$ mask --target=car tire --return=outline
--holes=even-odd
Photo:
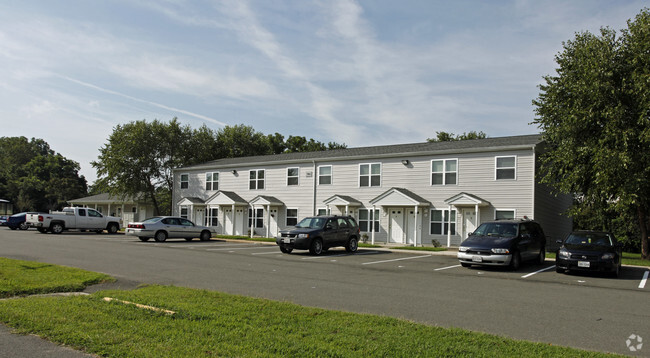
[[[95,233],[98,234],[102,234],[103,232],[103,230],[95,230]]]
[[[200,237],[200,241],[210,241],[211,237],[211,233],[209,231],[205,230],[201,232]]]
[[[559,268],[561,267],[556,266],[556,273],[565,273],[565,269]]]
[[[148,241],[149,239],[149,237],[138,237],[139,239],[140,240],[144,242]]]
[[[154,240],[157,242],[162,242],[166,241],[167,237],[167,233],[166,232],[161,230],[155,233]]]
[[[468,268],[471,267],[471,264],[462,262],[460,263],[462,267]]]
[[[12,226],[8,227],[12,230],[16,230],[18,228],[13,226]]]
[[[284,245],[280,245],[280,249],[282,253],[289,254],[294,250],[291,248],[285,247]]]
[[[50,229],[51,232],[55,234],[60,234],[63,232],[64,228],[62,224],[60,223],[53,223],[55,224],[51,224]]]
[[[546,255],[545,247],[542,247],[540,250],[540,252],[536,262],[540,265],[543,265],[545,261]]]
[[[519,253],[515,251],[512,255],[512,258],[510,263],[510,267],[513,271],[517,271],[520,268],[521,264],[521,257]]]
[[[358,241],[356,237],[353,237],[349,239],[345,247],[346,251],[352,253],[356,252],[358,248]]]
[[[309,251],[311,255],[320,255],[323,251],[323,245],[321,239],[313,239],[310,246]]]
[[[25,222],[21,223],[20,223],[18,228],[21,230],[27,230],[29,227],[29,225]],[[15,228],[16,227],[12,228],[15,229]]]
[[[114,234],[118,232],[119,230],[119,226],[117,224],[113,223],[108,225],[107,230],[109,234]]]

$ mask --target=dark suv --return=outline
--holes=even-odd
[[[287,230],[282,230],[276,239],[276,243],[280,248],[283,253],[291,253],[293,249],[308,249],[312,255],[319,255],[331,247],[342,246],[349,252],[357,252],[360,231],[357,223],[355,219],[351,217],[337,216],[317,216],[304,218],[295,227]]]
[[[474,264],[481,265],[509,266],[514,270],[518,269],[523,260],[533,260],[540,265],[544,262],[546,250],[546,238],[540,225],[536,222],[528,220],[500,220],[483,223],[461,243],[457,256],[462,266],[468,267]]]

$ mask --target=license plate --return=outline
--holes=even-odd
[[[291,239],[289,238],[284,238],[283,241],[285,244],[289,244],[291,243]]]
[[[590,266],[590,262],[588,261],[578,261],[578,267],[587,268],[591,267]]]
[[[483,260],[481,256],[473,256],[472,259],[473,262],[482,262]]]

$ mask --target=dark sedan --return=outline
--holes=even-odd
[[[618,278],[621,266],[622,250],[622,245],[618,243],[613,234],[605,232],[587,231],[576,231],[569,234],[563,241],[558,241],[561,245],[556,254],[556,272],[561,273],[568,271],[590,271],[611,273],[614,276]]]
[[[30,226],[27,224],[26,219],[26,214],[37,214],[34,212],[24,212],[16,214],[15,214],[11,216],[7,219],[7,225],[10,229],[14,230],[18,229],[23,230],[27,230]]]

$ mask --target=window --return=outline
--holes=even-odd
[[[258,208],[260,209],[255,209],[255,228],[263,228],[264,226],[264,216],[263,218],[264,213],[262,208]],[[248,210],[249,216],[248,221],[249,229],[252,225],[253,221],[253,210],[249,208]]]
[[[99,218],[103,217],[100,212],[90,209],[88,211],[88,216],[91,217],[99,217]]]
[[[318,167],[318,184],[321,185],[327,185],[332,184],[332,166],[320,166],[322,167]]]
[[[496,163],[496,180],[516,179],[516,156],[510,156],[506,157],[495,157]]]
[[[299,168],[288,168],[287,171],[287,185],[290,186],[294,186],[299,184]]]
[[[187,189],[189,186],[189,174],[181,174],[180,177],[180,188],[183,189]]]
[[[515,210],[495,210],[495,220],[499,220],[514,219],[515,217]]]
[[[214,190],[218,190],[219,178],[219,174],[218,172],[214,172],[212,173],[206,173],[206,190],[210,191]]]
[[[250,172],[249,179],[250,177],[249,184],[249,189],[252,190],[261,190],[265,188],[265,170],[261,169],[263,170],[251,170]]]
[[[373,209],[359,209],[359,227],[361,232],[372,232],[370,231],[379,232],[380,227],[379,222],[379,209],[371,210]]]
[[[449,225],[451,224],[451,235],[456,235],[456,211],[454,210],[451,211],[451,222],[449,224],[449,210],[431,210],[430,233],[432,235],[447,235],[449,231]]]
[[[444,160],[432,160],[432,166],[431,185],[453,185],[457,184],[457,159],[446,159]]]
[[[208,216],[206,219],[209,226],[214,226],[214,227],[218,226],[218,208],[209,208],[208,211]]]
[[[86,209],[79,209],[78,212],[78,216],[86,216]]]
[[[359,187],[366,187],[381,186],[381,163],[373,163],[371,164],[360,164],[359,171]]]
[[[188,218],[188,207],[184,206],[183,205],[180,209],[180,217],[186,219]]]
[[[317,216],[324,216],[329,215],[330,212],[331,211],[325,208],[321,208],[317,210]]]
[[[296,209],[286,209],[286,226],[296,226],[298,221],[298,210]]]

